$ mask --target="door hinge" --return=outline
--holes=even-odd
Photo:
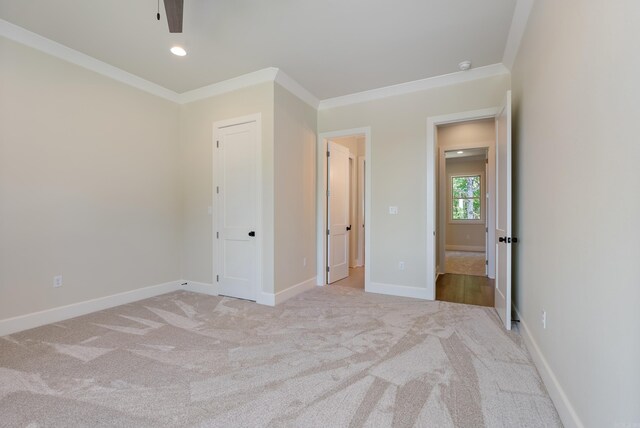
[[[485,260],[485,265],[488,265],[488,260]]]
[[[331,152],[327,151],[327,157],[330,157],[330,153]]]
[[[219,282],[219,275],[216,275],[216,282]]]
[[[486,227],[485,230],[485,232],[489,233],[488,232],[488,227]]]
[[[328,228],[327,231],[327,235],[330,235],[330,232]]]
[[[219,194],[219,186],[216,186],[216,193]]]
[[[330,267],[327,266],[327,272],[330,272]]]
[[[219,148],[219,141],[216,141],[216,148]]]
[[[488,159],[485,159],[485,163],[488,164]]]
[[[216,238],[219,239],[219,232],[216,232]]]

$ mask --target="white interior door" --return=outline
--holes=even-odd
[[[496,117],[496,227],[495,231],[496,253],[495,307],[507,330],[511,330],[511,247],[512,243],[511,214],[511,91],[508,91],[504,101]]]
[[[217,280],[219,287],[219,294],[243,299],[257,300],[257,252],[256,234],[260,232],[257,228],[257,203],[258,139],[256,122],[250,122],[217,129],[217,180],[216,184],[217,208],[217,228],[216,232],[217,248]]]
[[[350,228],[349,185],[349,150],[345,147],[329,141],[328,146],[328,195],[327,199],[328,209],[328,227],[329,225],[327,251],[328,269],[327,282],[331,283],[347,277],[349,273],[349,232]]]

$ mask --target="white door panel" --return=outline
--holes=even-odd
[[[328,200],[328,223],[329,227],[328,246],[328,283],[332,283],[348,276],[349,262],[349,229],[350,225],[349,188],[349,150],[345,147],[329,141],[328,146],[329,155],[328,162],[328,187],[329,191]]]
[[[511,330],[511,247],[512,243],[511,216],[511,91],[508,91],[505,100],[496,117],[496,227],[495,231],[496,253],[495,308],[507,330]]]
[[[257,128],[256,121],[242,124],[219,128],[217,132],[217,203],[217,240],[218,270],[217,279],[219,286],[219,294],[251,300],[257,300],[257,279],[256,275],[257,259],[256,233],[257,221],[257,152]]]

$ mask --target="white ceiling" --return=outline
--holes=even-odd
[[[477,67],[501,63],[517,0],[185,0],[184,34],[169,35],[161,0],[162,22],[155,21],[157,0],[0,0],[0,18],[174,91],[181,93],[269,67],[278,67],[321,100],[455,72],[460,61],[468,59]],[[174,43],[183,44],[189,53],[181,59],[168,52]]]

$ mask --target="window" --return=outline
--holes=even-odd
[[[481,220],[481,175],[465,175],[463,176],[452,176],[451,179],[452,204],[451,209],[451,220]]]

